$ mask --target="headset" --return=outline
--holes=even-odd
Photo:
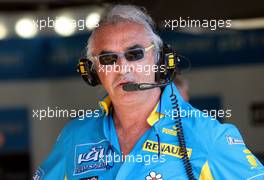
[[[100,84],[101,84],[100,80],[94,67],[94,65],[92,61],[86,58],[82,58],[79,60],[79,64],[78,64],[76,69],[80,74],[83,79],[88,85],[92,86],[96,86]]]
[[[161,50],[159,55],[159,59],[156,65],[157,65],[158,69],[155,73],[155,81],[158,83],[155,85],[165,84],[166,83],[172,82],[176,75],[177,74],[181,74],[182,68],[178,68],[184,63],[188,62],[189,65],[189,60],[185,57],[179,54],[172,50],[171,46],[165,43]],[[77,71],[81,76],[86,83],[91,86],[96,86],[100,84],[101,84],[100,80],[94,67],[94,64],[92,60],[85,58],[81,58],[76,68]],[[165,64],[165,70],[160,67]],[[151,86],[147,87],[149,88],[143,88],[145,89],[149,89],[153,87]],[[138,90],[143,90],[140,86]],[[145,85],[149,83],[144,83]]]
[[[179,54],[171,48],[171,46],[167,44],[164,44],[159,54],[159,58],[157,64],[159,69],[155,73],[155,79],[156,83],[128,83],[123,86],[123,90],[128,91],[133,91],[151,89],[157,87],[163,88],[165,86],[173,83],[173,81],[177,74],[181,74],[182,70],[186,69],[184,63],[188,62],[187,68],[190,68],[190,61],[185,57]],[[195,180],[195,176],[194,176],[191,164],[189,159],[185,142],[182,124],[181,119],[174,114],[175,123],[179,145],[181,149],[182,159],[186,174],[190,180]],[[100,80],[97,74],[92,61],[86,58],[81,58],[77,66],[77,70],[80,74],[85,82],[92,86],[96,86],[101,84]],[[175,94],[171,85],[172,90],[172,94],[170,95],[171,103],[175,113],[179,112],[179,107],[177,98]],[[165,66],[165,71],[160,69],[162,65]]]

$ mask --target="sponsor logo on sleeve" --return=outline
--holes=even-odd
[[[226,136],[226,137],[228,144],[233,145],[240,145],[238,144],[242,145],[245,145],[243,140],[240,138],[236,138],[229,135]]]

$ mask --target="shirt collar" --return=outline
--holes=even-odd
[[[111,105],[111,101],[110,96],[106,95],[103,99],[104,100],[99,101],[99,105],[102,111],[107,115],[109,114],[110,109]]]
[[[164,114],[160,113],[159,112],[159,102],[158,102],[147,119],[148,124],[151,126],[153,126],[158,120],[164,116]],[[110,112],[111,100],[109,96],[106,96],[103,100],[99,102],[99,105],[101,109],[105,114],[107,116],[108,116]]]
[[[150,115],[147,119],[148,124],[151,126],[152,126],[161,118],[168,114],[167,113],[173,109],[171,99],[170,101],[170,96],[172,93],[173,92],[177,97],[179,107],[183,108],[183,99],[180,94],[174,83],[173,83],[166,86],[161,96],[161,98],[159,102],[156,105]],[[99,102],[99,106],[101,107],[102,111],[104,111],[107,117],[109,115],[110,111],[111,104],[111,100],[109,96],[107,94],[103,99],[103,100]]]

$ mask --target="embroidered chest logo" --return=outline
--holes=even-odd
[[[81,144],[75,146],[75,153],[74,166],[74,170],[73,175],[77,175],[85,173],[92,170],[105,170],[107,166],[106,155],[108,144],[106,140],[103,140],[97,143],[93,143]]]
[[[98,146],[100,147],[92,147],[90,151],[91,152],[79,154],[78,159],[78,164],[82,164],[84,162],[89,162],[91,161],[96,162],[100,160],[101,159],[103,160],[105,148],[104,150],[103,146]]]

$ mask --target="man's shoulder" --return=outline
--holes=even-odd
[[[219,128],[228,128],[231,126],[235,127],[233,126],[235,125],[220,122],[214,113],[212,114],[210,110],[200,110],[194,107],[190,104],[189,103],[185,103],[185,108],[183,109],[185,116],[181,116],[184,118],[188,118],[186,119],[189,120],[191,124],[196,126],[199,127],[199,126],[204,127]]]
[[[195,133],[197,136],[202,137],[207,137],[205,138],[212,142],[220,138],[231,136],[240,136],[240,134],[236,126],[232,124],[228,123],[223,123],[211,116],[207,113],[203,111],[197,109],[193,107],[189,104],[187,103],[188,108],[187,109],[192,112],[192,114],[185,118],[183,118],[184,123],[188,129]]]

